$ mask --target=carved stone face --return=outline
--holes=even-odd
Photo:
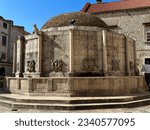
[[[35,64],[36,64],[34,60],[30,60],[32,61],[27,61],[27,71],[31,72],[35,72]]]
[[[131,60],[129,63],[130,67],[130,71],[131,69],[133,72],[134,68],[134,64]]]
[[[113,59],[112,62],[112,70],[115,71],[116,71],[120,70],[120,63],[119,65],[120,60],[116,59]]]
[[[62,71],[63,63],[63,61],[61,60],[52,60],[51,63],[51,71],[57,71],[55,72]]]
[[[83,70],[88,71],[96,71],[94,70],[98,67],[96,67],[96,62],[95,64],[96,59],[94,58],[87,58],[83,59]]]
[[[59,64],[56,60],[53,64],[54,69],[55,68],[59,68]]]

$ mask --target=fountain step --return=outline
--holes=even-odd
[[[51,110],[74,110],[93,109],[97,109],[116,108],[121,108],[136,107],[140,106],[149,105],[150,103],[150,93],[146,93],[137,95],[124,96],[98,97],[48,97],[32,96],[13,94],[1,94],[0,97],[0,105],[12,108],[13,109],[32,109]]]

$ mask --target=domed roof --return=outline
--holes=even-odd
[[[68,13],[62,14],[58,16],[54,17],[49,20],[43,25],[42,29],[46,29],[52,27],[60,27],[72,25],[77,26],[86,26],[97,27],[106,28],[108,27],[105,22],[96,16],[92,14],[81,12],[75,12],[73,13]]]

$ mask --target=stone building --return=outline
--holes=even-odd
[[[150,60],[150,0],[122,0],[114,2],[102,3],[102,0],[97,0],[97,3],[95,4],[86,3],[82,10],[84,12],[86,12],[94,14],[98,16],[107,23],[108,26],[115,31],[119,33],[123,33],[125,35],[130,37],[136,41],[137,53],[137,62],[139,66],[139,70],[143,64],[145,60]]]
[[[77,12],[73,13],[64,14],[57,16],[47,21],[40,31],[34,24],[34,33],[29,35],[24,36],[20,36],[14,48],[15,57],[13,63],[13,71],[16,77],[10,78],[7,79],[7,88],[12,92],[19,93],[40,94],[74,96],[85,96],[108,95],[125,95],[130,93],[134,93],[141,92],[145,91],[145,83],[142,76],[140,77],[135,75],[137,71],[136,50],[135,41],[132,39],[113,31],[109,30],[109,29],[106,23],[94,15],[87,13]]]
[[[20,26],[13,25],[13,21],[4,19],[4,18],[0,16],[0,69],[2,66],[5,70],[5,74],[10,76],[12,74],[12,70],[13,54],[13,44],[17,41],[18,37],[18,36],[26,34],[28,34],[24,29],[24,27]]]

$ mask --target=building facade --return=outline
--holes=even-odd
[[[13,25],[13,21],[4,19],[4,18],[0,16],[0,68],[3,68],[5,71],[5,75],[10,76],[12,74],[12,70],[13,54],[13,45],[17,40],[18,36],[26,34],[27,34],[29,33],[25,32],[24,27],[20,26]]]
[[[86,4],[82,10],[84,12],[92,13],[93,14],[98,15],[101,19],[105,21],[110,28],[111,29],[119,33],[121,33],[125,35],[130,37],[136,41],[137,59],[137,65],[139,69],[140,70],[145,61],[146,60],[150,60],[150,0],[122,0],[114,2],[104,3],[103,4],[101,0],[97,0],[97,3],[95,4],[86,3]],[[140,74],[142,74],[141,71]]]

